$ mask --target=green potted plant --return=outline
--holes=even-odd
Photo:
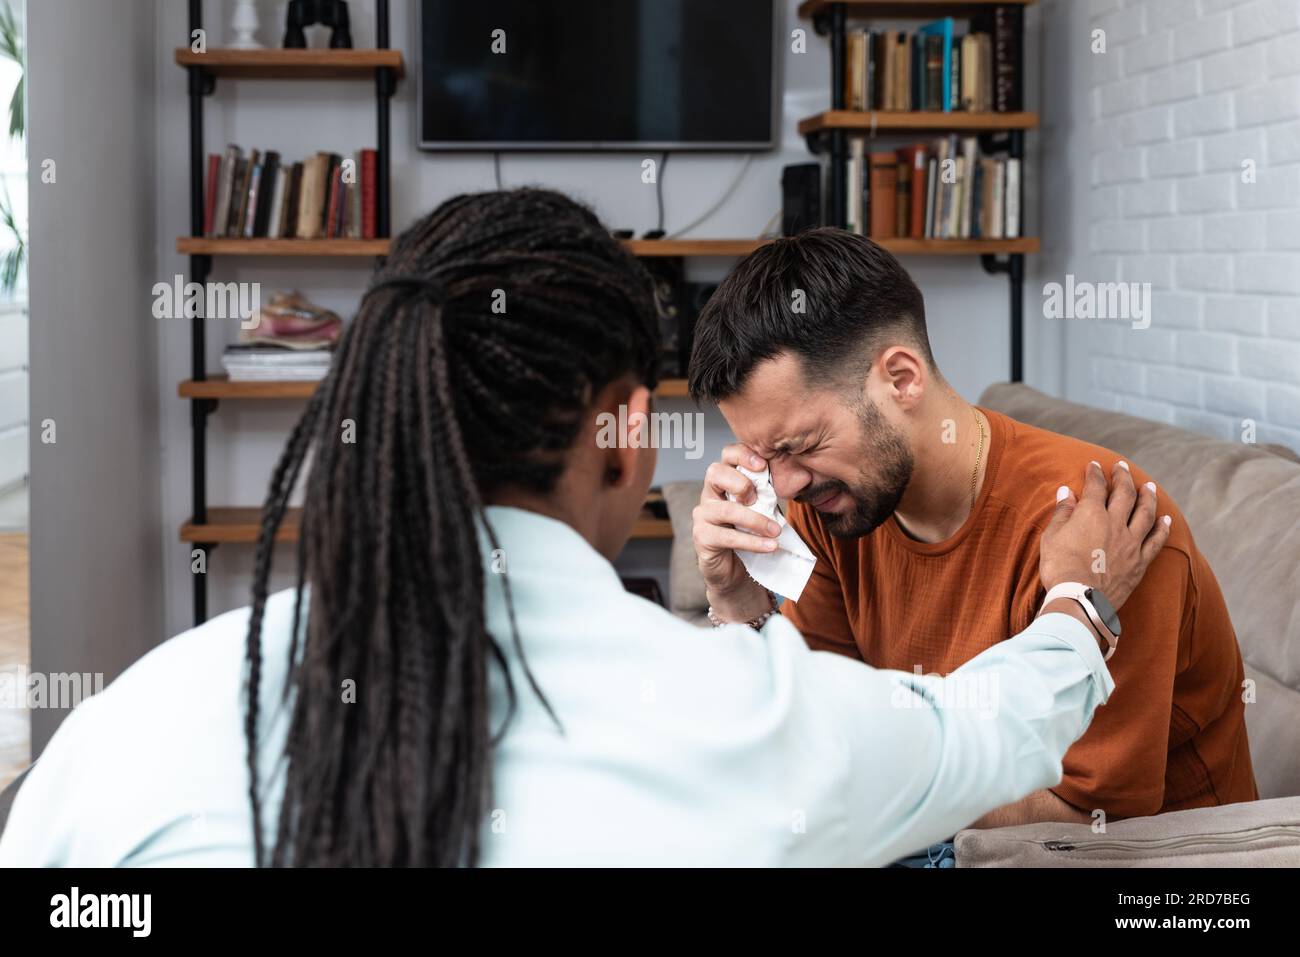
[[[22,137],[25,133],[25,68],[22,32],[9,4],[5,3],[0,9],[0,56],[16,64],[21,72],[9,104],[9,137]],[[14,213],[11,199],[6,186],[0,193],[0,224],[11,236],[14,245],[0,258],[0,289],[7,295],[12,295],[24,268],[26,253],[26,239]]]

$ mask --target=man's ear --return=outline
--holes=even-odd
[[[903,411],[910,411],[920,403],[928,384],[927,365],[915,349],[905,346],[891,346],[882,352],[877,363],[883,385],[888,391],[887,398]]]

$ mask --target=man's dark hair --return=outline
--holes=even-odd
[[[689,392],[696,402],[716,402],[738,393],[756,365],[787,351],[799,357],[807,377],[820,381],[868,367],[890,339],[916,346],[931,368],[934,364],[927,334],[922,293],[895,257],[871,240],[839,229],[819,228],[762,246],[737,265],[713,294],[696,323],[689,373]],[[796,291],[802,291],[803,311],[798,311]]]

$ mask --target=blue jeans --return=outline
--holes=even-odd
[[[955,857],[954,844],[949,841],[932,845],[923,852],[915,855],[902,858],[887,866],[892,867],[921,868],[955,868]]]

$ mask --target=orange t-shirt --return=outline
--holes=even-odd
[[[1055,490],[1064,483],[1078,491],[1086,462],[1098,460],[1108,474],[1119,456],[1102,448],[1020,423],[996,412],[981,409],[992,425],[984,483],[970,517],[950,539],[931,544],[910,539],[892,517],[864,538],[833,539],[814,510],[792,502],[788,518],[819,560],[798,602],[784,602],[783,610],[812,648],[856,656],[875,667],[946,675],[990,646],[1022,631],[1033,619],[1045,594],[1039,579],[1039,539],[1055,507]],[[1242,659],[1220,588],[1177,508],[1160,489],[1159,513],[1174,516],[1170,540],[1120,611],[1123,636],[1108,666],[1117,685],[1107,704],[1098,709],[1088,730],[1065,754],[1063,781],[1052,790],[1065,801],[1088,813],[1100,807],[1111,819],[1257,799],[1244,719]],[[1133,465],[1134,481],[1145,483],[1149,477]]]

